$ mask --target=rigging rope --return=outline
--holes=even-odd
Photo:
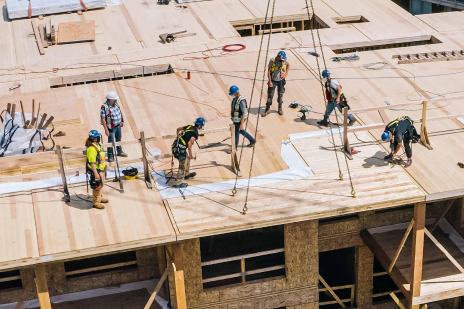
[[[327,66],[324,53],[320,35],[318,26],[314,25],[316,29],[317,37],[318,35],[319,46],[321,50],[321,55],[323,60],[324,68],[327,71]],[[341,170],[337,152],[334,139],[332,127],[330,129],[333,145],[334,143],[334,150],[336,157],[338,167],[339,171],[339,176],[340,180],[343,180],[343,175]],[[346,155],[344,155],[350,182],[351,190],[351,194],[354,198],[356,193],[354,189],[351,175],[348,162],[348,159]],[[308,0],[305,0],[308,17],[309,20],[313,19],[314,21],[315,13],[313,4],[313,0],[310,0],[311,7],[312,11],[312,17],[309,11]],[[325,104],[328,105],[327,99],[325,95],[325,91],[324,86],[321,79],[321,86],[323,94]],[[313,29],[311,26],[311,34],[315,52],[316,50],[316,44]],[[319,57],[316,57],[316,60],[318,71],[319,76],[321,76],[321,71],[319,63]],[[337,108],[334,109],[336,119],[339,124],[339,119],[337,111]],[[340,141],[343,146],[343,141],[340,133]]]

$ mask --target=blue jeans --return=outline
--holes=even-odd
[[[240,134],[242,135],[249,140],[250,143],[254,143],[255,141],[255,139],[248,133],[244,130],[240,130],[240,123],[235,123],[234,121],[235,129],[235,143],[236,149],[237,149],[239,142],[239,138]]]
[[[342,113],[342,109],[340,105],[335,102],[337,101],[329,101],[327,105],[327,107],[324,115],[324,119],[327,120],[332,112],[334,111],[335,107],[337,107],[340,112],[341,113]],[[348,114],[348,118],[349,120],[353,119],[353,115],[352,114]]]
[[[119,125],[114,128],[108,130],[110,134],[108,137],[108,143],[112,143],[113,142],[113,138],[115,138],[115,142],[120,142],[122,137],[122,129],[120,125]],[[108,157],[110,158],[114,157],[113,151],[113,147],[108,147],[107,149]],[[121,146],[116,146],[117,153],[118,155],[122,153],[123,151]]]

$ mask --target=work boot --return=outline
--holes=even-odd
[[[102,198],[101,199],[101,203],[107,203],[110,201],[108,199]]]
[[[123,157],[128,157],[128,155],[124,152],[120,152],[119,154],[118,152],[118,156]]]
[[[105,207],[104,205],[99,204],[95,204],[94,203],[93,208],[102,209],[106,208]]]
[[[391,160],[393,156],[391,152],[390,154],[384,157],[384,160]]]
[[[266,107],[264,112],[262,116],[263,117],[265,117],[270,114],[270,105],[266,104]]]
[[[248,147],[253,147],[256,143],[256,141],[252,141],[254,142],[250,142],[247,146]]]
[[[278,114],[282,116],[284,114],[283,111],[282,107],[282,103],[279,103],[278,108]]]
[[[190,173],[183,178],[185,179],[194,178],[196,176],[196,172],[191,172],[193,173]]]
[[[324,118],[323,120],[317,122],[318,125],[323,126],[329,126],[329,121],[328,123],[327,119]]]
[[[356,118],[354,117],[350,119],[348,125],[348,126],[352,126],[356,121]]]
[[[408,167],[412,165],[412,158],[408,158],[407,162],[405,163],[405,167]]]
[[[175,184],[171,187],[176,188],[182,189],[187,187],[189,185],[186,183],[182,183],[177,185]]]

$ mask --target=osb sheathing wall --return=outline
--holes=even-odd
[[[45,264],[47,280],[50,296],[60,295],[92,289],[101,288],[106,286],[141,281],[160,277],[157,260],[158,260],[158,247],[136,251],[137,261],[137,268],[124,270],[109,271],[109,272],[67,279],[65,274],[64,263],[61,262]],[[23,268],[20,272],[23,288],[5,290],[0,293],[0,304],[16,302],[22,297],[26,298],[23,300],[36,299],[37,295],[34,280],[34,268]],[[24,287],[28,287],[29,292],[23,297]]]
[[[296,309],[316,309],[318,300],[318,293],[317,289],[318,279],[318,225],[317,221],[304,222],[285,225],[284,231],[285,243],[286,279],[280,279],[231,287],[224,287],[212,290],[203,290],[201,264],[201,256],[199,239],[190,240],[182,242],[186,296],[188,308],[229,309],[269,309],[285,306]],[[170,288],[172,307],[177,308],[176,304],[175,289]],[[169,276],[170,287],[174,287],[173,275]]]

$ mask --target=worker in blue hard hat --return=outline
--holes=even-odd
[[[323,120],[317,122],[318,125],[325,126],[329,126],[329,117],[336,107],[341,112],[344,107],[350,108],[348,104],[340,83],[335,79],[331,78],[331,73],[327,70],[322,71],[322,82],[324,82],[326,96],[327,100],[327,104],[326,109]],[[355,117],[351,114],[348,114],[349,126],[353,125],[356,121]]]
[[[179,167],[176,179],[171,185],[171,186],[176,188],[184,186],[183,181],[185,179],[194,178],[197,174],[194,172],[190,173],[190,160],[194,159],[193,152],[192,148],[194,143],[198,140],[199,135],[198,131],[204,129],[205,122],[206,122],[204,118],[200,117],[195,120],[194,125],[189,125],[182,127],[177,128],[176,134],[177,136],[173,143],[172,148],[173,157],[179,160]]]
[[[387,124],[383,133],[381,137],[383,141],[390,141],[390,145],[391,153],[384,158],[386,160],[392,160],[398,153],[400,149],[404,146],[407,158],[405,166],[410,166],[412,163],[412,143],[417,142],[420,138],[414,126],[412,119],[407,116],[403,116],[394,120]]]
[[[101,191],[105,183],[105,153],[100,145],[101,135],[97,130],[91,130],[85,144],[87,151],[86,172],[90,177],[89,184],[92,189],[93,197],[93,207],[98,209],[102,209],[106,208],[100,203],[108,203],[108,200],[102,197]]]
[[[246,132],[245,127],[245,122],[248,117],[247,103],[245,99],[240,95],[239,88],[235,85],[230,87],[229,94],[233,99],[231,103],[231,118],[233,123],[235,127],[235,148],[237,148],[239,143],[239,138],[240,134],[249,140],[247,147],[253,147],[257,141],[253,138],[250,134]]]
[[[278,96],[277,100],[278,104],[278,114],[283,116],[283,111],[282,107],[283,101],[283,96],[285,92],[286,79],[288,75],[290,68],[285,51],[280,51],[275,58],[272,58],[269,63],[268,70],[268,96],[265,110],[262,116],[265,117],[270,113],[270,107],[271,107],[276,87],[278,90]]]

